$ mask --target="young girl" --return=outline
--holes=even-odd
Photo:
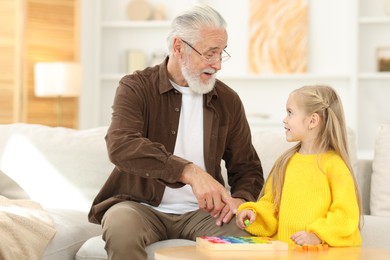
[[[330,86],[305,86],[292,92],[288,98],[286,107],[287,115],[283,121],[286,132],[286,141],[298,143],[279,157],[275,163],[258,201],[243,203],[238,209],[236,222],[239,227],[245,229],[253,235],[270,237],[291,244],[306,245],[313,245],[325,243],[331,246],[361,246],[361,238],[359,229],[360,211],[360,201],[356,183],[348,154],[347,134],[342,105],[339,96]]]

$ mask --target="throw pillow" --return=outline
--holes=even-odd
[[[0,171],[0,195],[5,197],[9,199],[29,199],[29,195],[25,192],[25,190],[20,187],[17,183],[1,170]]]
[[[41,125],[17,123],[8,125],[0,125],[0,168],[21,187],[27,192],[31,200],[38,202],[45,208],[64,208],[88,211],[94,198],[108,177],[114,167],[108,158],[107,150],[104,137],[108,127],[100,127],[89,129],[79,130],[60,127],[50,127]]]
[[[389,187],[390,179],[390,170],[389,166],[390,158],[390,124],[384,124],[380,126],[375,142],[373,165],[373,170],[371,182],[370,209],[372,215],[379,216],[383,216],[390,217],[390,191]]]

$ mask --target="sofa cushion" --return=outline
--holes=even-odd
[[[362,246],[364,247],[379,248],[390,249],[389,237],[390,231],[390,219],[387,217],[381,217],[369,215],[364,215],[361,232],[362,240]]]
[[[390,159],[390,124],[384,124],[380,126],[380,127],[376,137],[375,143],[373,165],[373,170],[371,182],[370,209],[371,215],[379,216],[383,216],[390,217],[390,191],[389,187],[390,179],[390,169],[389,165]]]
[[[30,199],[29,195],[13,180],[6,174],[2,171],[0,169],[0,195],[1,195],[10,199]]]
[[[88,222],[87,215],[85,212],[69,209],[46,209],[53,220],[56,231],[55,236],[49,244],[44,253],[42,260],[74,259],[77,252],[82,245],[90,238],[101,234],[101,226],[94,224]]]
[[[357,179],[359,187],[363,209],[363,214],[368,215],[370,214],[370,196],[372,169],[372,160],[364,159],[360,159],[359,161]]]
[[[261,161],[262,166],[265,180],[267,178],[273,165],[278,157],[285,151],[296,144],[294,143],[286,141],[285,133],[271,132],[260,131],[253,133],[252,142],[255,149]]]
[[[102,127],[86,130],[80,130],[29,124],[10,124],[8,125],[0,125],[0,168],[24,190],[25,190],[32,200],[39,202],[45,208],[67,208],[88,211],[94,198],[114,167],[109,161],[104,138],[107,128]]]
[[[90,238],[79,250],[76,255],[76,260],[108,260],[107,254],[104,248],[105,244],[101,236],[95,236],[97,237]],[[194,241],[182,239],[168,239],[170,240],[165,240],[154,243],[146,247],[146,251],[148,255],[148,260],[152,260],[156,258],[154,258],[154,251],[158,248],[169,247],[184,246],[193,245],[197,244]]]
[[[104,248],[105,247],[105,243],[102,238],[103,237],[99,235],[91,238],[86,241],[78,251],[76,255],[76,260],[106,260],[108,259],[107,254]]]

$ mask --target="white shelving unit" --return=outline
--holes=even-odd
[[[119,80],[127,73],[127,63],[128,51],[133,50],[144,52],[146,65],[148,66],[152,64],[151,58],[153,53],[167,53],[166,40],[167,33],[170,25],[170,19],[173,15],[186,8],[188,4],[196,3],[198,1],[190,1],[170,0],[168,1],[148,0],[152,6],[163,3],[167,4],[166,11],[167,20],[158,20],[136,21],[128,19],[127,10],[130,0],[115,0],[115,2],[108,0],[84,0],[84,7],[87,12],[92,12],[93,14],[89,22],[90,26],[87,30],[92,30],[91,37],[86,44],[85,52],[89,52],[89,57],[94,57],[95,61],[92,66],[90,80],[85,80],[85,84],[89,84],[93,83],[94,88],[90,88],[88,99],[92,96],[94,100],[92,105],[95,109],[90,108],[92,114],[84,112],[85,124],[80,121],[80,127],[90,127],[104,125],[109,125],[111,117],[111,107]]]
[[[390,15],[385,12],[385,0],[378,0],[374,1],[364,0],[359,0],[359,5],[357,26],[358,30],[357,77],[357,105],[358,125],[357,129],[359,149],[362,157],[373,158],[373,147],[377,130],[380,124],[385,123],[390,123],[390,104],[389,100],[390,94],[390,72],[378,72],[376,52],[378,47],[390,47]]]
[[[309,84],[327,84],[335,87],[343,100],[348,125],[358,134],[358,146],[363,156],[372,157],[375,132],[380,123],[390,122],[389,98],[390,94],[390,73],[377,73],[375,51],[378,46],[390,46],[390,16],[384,12],[384,0],[347,0],[309,1],[309,32],[308,73],[295,75],[251,75],[247,73],[247,29],[248,1],[226,0],[222,2],[217,0],[194,0],[190,1],[174,0],[159,1],[149,0],[153,4],[165,3],[168,19],[163,21],[130,21],[126,15],[126,9],[130,0],[82,0],[81,4],[82,18],[82,48],[81,59],[84,67],[83,92],[81,99],[80,128],[86,128],[109,124],[111,115],[111,106],[119,79],[127,73],[126,68],[127,51],[131,49],[141,50],[150,58],[152,52],[166,50],[166,38],[171,18],[189,5],[199,2],[204,2],[216,8],[227,19],[229,36],[228,50],[232,57],[223,67],[218,77],[238,92],[244,104],[252,130],[263,129],[275,131],[283,131],[282,121],[285,115],[285,104],[288,94],[295,88]]]

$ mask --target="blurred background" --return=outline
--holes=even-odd
[[[333,86],[342,98],[348,125],[357,135],[359,154],[361,158],[372,158],[375,134],[380,124],[390,122],[390,5],[389,0],[266,0],[260,1],[250,0],[63,0],[0,0],[0,124],[22,122],[83,129],[110,124],[112,102],[118,82],[122,76],[135,70],[160,63],[167,53],[166,36],[172,18],[192,4],[205,3],[217,9],[227,21],[229,38],[227,50],[232,57],[223,65],[218,77],[235,90],[242,98],[252,130],[283,131],[282,120],[285,114],[285,102],[290,91],[306,84],[324,84]]]

